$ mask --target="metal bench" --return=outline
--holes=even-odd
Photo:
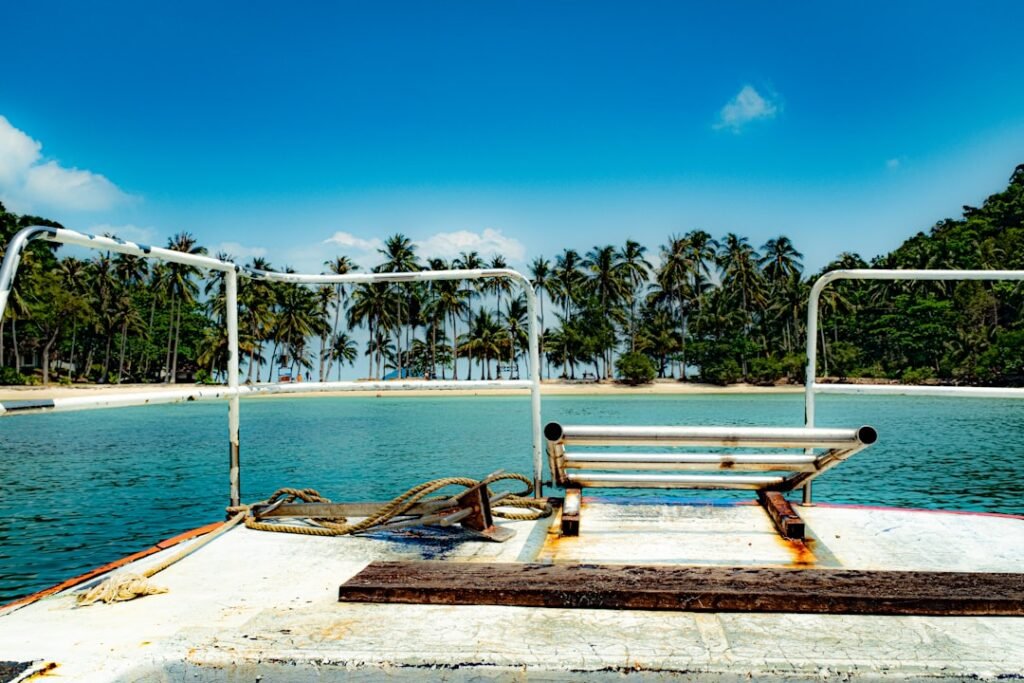
[[[581,494],[582,488],[676,488],[753,490],[784,537],[803,538],[803,523],[784,497],[784,493],[803,487],[815,478],[876,441],[877,433],[870,425],[855,429],[801,428],[564,425],[549,422],[544,429],[553,484],[567,489],[562,512],[562,531],[564,535],[578,535]],[[713,449],[715,452],[614,452],[585,449],[607,446],[693,448]]]

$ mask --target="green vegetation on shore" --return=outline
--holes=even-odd
[[[717,240],[701,229],[670,236],[655,254],[635,241],[594,247],[584,254],[568,248],[551,259],[535,258],[528,271],[542,299],[544,376],[612,377],[614,368],[631,381],[698,374],[705,382],[802,380],[807,295],[815,277],[804,274],[801,254],[785,235],[769,240],[758,249],[733,232]],[[108,382],[222,378],[226,367],[223,280],[184,265],[151,263],[132,256],[102,253],[86,260],[56,256],[55,245],[36,242],[26,253],[8,309],[0,325],[0,385],[60,379]],[[524,299],[505,280],[312,287],[241,279],[239,295],[243,380],[262,381],[278,366],[324,379],[364,356],[368,376],[499,377],[525,373],[527,315]],[[831,284],[822,297],[819,375],[884,377],[908,382],[941,381],[971,384],[1024,384],[1024,286],[1014,282],[843,282]],[[868,264],[856,254],[844,253],[824,269],[868,267],[892,268],[1024,269],[1024,165],[1017,167],[1006,190],[988,198],[981,207],[964,207],[963,218],[945,220]],[[505,267],[504,257],[465,253],[452,262],[421,259],[413,242],[401,234],[386,239],[379,270]],[[9,213],[0,204],[0,245],[26,225],[53,222]],[[168,248],[205,254],[189,232],[168,239]],[[356,268],[346,256],[326,260],[325,272],[345,273]],[[352,328],[363,328],[368,341],[360,350]],[[265,259],[255,259],[250,266],[273,269]]]

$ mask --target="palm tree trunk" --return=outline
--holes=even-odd
[[[49,383],[49,361],[51,349],[59,333],[59,327],[47,341],[43,349],[42,366],[43,375],[42,380],[43,386]]]
[[[452,327],[453,331],[451,341],[451,348],[453,368],[453,380],[458,381],[457,344],[457,331],[456,316],[454,311],[452,311],[451,316]]]
[[[335,288],[335,304],[334,319],[332,325],[330,338],[332,346],[337,336],[341,307],[342,309],[342,284],[337,284]],[[326,376],[329,377],[330,372],[333,367],[335,360],[333,353],[328,356]],[[339,364],[339,374],[340,372],[340,362]]]
[[[681,355],[680,380],[684,382],[687,381],[686,372],[686,349],[687,327],[688,319],[686,315],[682,315],[682,332]]]
[[[249,361],[247,371],[247,383],[251,383],[252,381],[254,367],[258,345],[255,341],[255,330],[252,335],[254,340],[252,348],[249,353]]]
[[[71,347],[68,366],[68,380],[72,381],[75,354],[76,343],[77,339],[77,323],[73,327],[73,331]],[[0,365],[2,365],[2,342],[0,342]],[[0,330],[0,336],[2,336],[2,330]]]
[[[111,352],[112,340],[113,335],[108,333],[106,343],[102,374],[100,379],[100,383],[109,383],[109,365]]]
[[[173,345],[174,321],[175,308],[177,301],[175,292],[172,292],[171,304],[168,321],[168,337],[167,350],[165,355],[164,376],[164,383],[168,383],[170,379],[171,356]]]
[[[826,343],[826,337],[823,329],[820,329],[821,334],[822,350],[822,356],[824,373],[825,377],[829,375],[828,364],[828,351]]]
[[[121,384],[124,367],[125,352],[127,328],[127,321],[123,319],[122,324],[120,350],[118,373],[116,383]]]
[[[79,373],[80,377],[84,374],[87,378],[91,370],[92,362],[94,357],[95,347],[95,343],[90,343],[88,349],[86,356],[86,360],[84,366],[84,373]]]
[[[374,328],[372,316],[368,319],[369,341],[370,346],[368,355],[369,359],[368,374],[368,378],[374,378],[374,362],[375,352],[373,348],[374,338]]]
[[[176,383],[179,340],[180,334],[182,300],[179,304],[177,318],[175,326],[174,344],[173,351],[172,360],[171,379],[170,383],[174,384]]]
[[[17,338],[16,319],[12,317],[11,321],[12,339],[12,346],[14,354],[14,359],[15,363],[14,366],[15,372],[20,373],[21,367],[21,357]]]
[[[153,328],[157,298],[156,290],[154,288],[152,295],[150,313],[146,330],[146,337],[148,341],[152,342],[153,338]],[[143,352],[142,373],[144,378],[149,375],[150,359],[147,346]]]
[[[543,291],[538,293],[538,297],[540,309],[540,330],[538,335],[539,359],[545,359],[543,348],[545,326],[544,309],[544,302]],[[545,379],[550,379],[550,364],[545,360],[543,360],[543,364],[545,372]],[[537,372],[541,372],[539,368]]]

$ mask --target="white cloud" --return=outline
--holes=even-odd
[[[41,144],[11,125],[6,118],[0,115],[0,190],[10,187],[21,182],[25,174],[40,158]]]
[[[383,247],[383,242],[377,238],[373,238],[368,240],[357,237],[348,232],[338,231],[324,241],[324,243],[336,244],[342,247],[357,251],[375,251]]]
[[[267,248],[246,246],[238,242],[230,241],[223,242],[209,249],[210,255],[216,255],[220,253],[226,254],[237,263],[254,257],[264,257],[268,254]]]
[[[105,210],[133,199],[104,176],[90,171],[76,168],[67,168],[52,160],[44,161],[41,154],[42,144],[15,127],[4,116],[0,115],[0,199],[9,204],[12,210],[26,212],[50,209],[64,209],[84,211]]]
[[[481,233],[464,230],[435,234],[416,243],[424,257],[456,258],[461,252],[478,251],[482,256],[501,255],[512,261],[521,261],[525,256],[525,246],[517,240],[506,236],[499,230],[487,228]]]
[[[742,87],[738,94],[729,101],[720,111],[718,120],[714,125],[715,129],[726,128],[738,133],[747,124],[758,119],[770,119],[775,117],[779,110],[777,99],[770,96],[763,96],[752,86],[748,84]]]
[[[901,167],[902,163],[902,158],[891,158],[886,161],[886,168],[890,170],[895,170]]]

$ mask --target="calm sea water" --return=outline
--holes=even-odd
[[[0,421],[0,602],[47,586],[191,528],[220,519],[228,497],[226,404],[203,403],[6,418]],[[480,477],[496,469],[531,472],[529,405],[526,397],[410,398],[266,399],[242,402],[242,484],[244,501],[260,500],[282,486],[311,487],[336,500],[377,500],[390,498],[422,480],[451,475]],[[820,397],[818,410],[820,426],[876,426],[880,442],[817,480],[814,497],[821,501],[1024,513],[1024,401],[891,397]],[[799,426],[802,421],[802,395],[544,398],[544,420],[571,423],[640,424],[720,424]]]

